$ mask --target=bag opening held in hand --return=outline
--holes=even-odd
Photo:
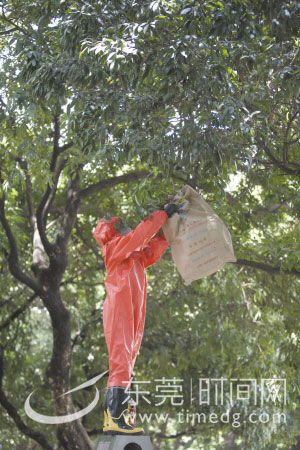
[[[187,285],[196,280],[214,273],[223,267],[226,262],[235,262],[236,260],[232,244],[231,236],[227,227],[199,193],[186,184],[177,195],[173,196],[172,203],[181,204],[180,213],[174,213],[172,217],[167,220],[163,226],[163,231],[171,247],[172,258],[179,272]]]

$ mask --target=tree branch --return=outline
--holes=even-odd
[[[52,156],[51,158],[50,169],[53,174],[53,182],[52,187],[48,184],[45,192],[43,195],[36,212],[37,224],[42,243],[49,257],[52,254],[55,248],[55,244],[49,242],[46,233],[46,229],[47,215],[50,207],[55,197],[55,196],[60,175],[65,166],[66,162],[65,158],[58,159],[59,155],[73,145],[72,141],[60,147],[59,145],[60,133],[60,122],[59,120],[60,114],[55,112],[54,117],[53,146]]]
[[[13,21],[6,17],[6,16],[4,12],[4,8],[2,6],[2,15],[0,15],[0,19],[1,18],[8,23],[13,26],[16,30],[20,31],[27,36],[30,36],[30,33],[26,32],[28,31],[24,29],[13,22]]]
[[[300,271],[299,271],[294,268],[290,269],[291,270],[285,269],[281,269],[281,267],[279,266],[275,267],[268,264],[256,261],[252,261],[241,259],[237,259],[237,261],[236,262],[232,262],[232,264],[242,265],[243,266],[247,266],[262,270],[271,274],[280,274],[285,273],[283,274],[290,275],[300,277]]]
[[[8,30],[0,32],[0,35],[7,35],[19,29],[17,27],[13,27],[15,28],[12,28]]]
[[[155,437],[160,437],[164,439],[177,439],[177,438],[182,436],[193,435],[197,433],[197,431],[192,429],[188,429],[190,430],[186,430],[179,433],[168,435],[159,433],[155,435],[157,436]]]
[[[257,145],[261,147],[272,162],[276,164],[281,164],[281,162],[275,158],[275,157],[268,147],[262,142],[264,141],[259,138],[256,139],[258,139],[256,143]]]
[[[250,212],[249,214],[252,215],[261,215],[267,213],[273,213],[277,211],[282,208],[287,209],[291,209],[287,201],[279,203],[275,204],[274,204],[264,207],[259,208]]]
[[[74,142],[72,141],[62,146],[59,146],[59,141],[61,133],[60,132],[60,113],[56,113],[54,114],[54,118],[53,145],[53,149],[50,167],[51,172],[54,172],[56,165],[57,160],[60,154],[74,145]]]
[[[299,165],[295,163],[291,163],[283,161],[281,161],[275,158],[273,154],[267,146],[268,145],[265,145],[261,139],[258,139],[255,143],[261,148],[262,148],[265,153],[269,158],[270,159],[272,164],[279,167],[282,172],[286,174],[291,175],[299,176],[300,174],[300,165]],[[298,168],[296,169],[291,169],[286,165],[288,164],[292,164]]]
[[[69,181],[67,189],[67,194],[66,205],[62,220],[61,226],[57,234],[55,245],[56,249],[59,249],[61,254],[65,251],[68,240],[71,234],[72,230],[76,217],[78,209],[80,203],[80,199],[78,194],[79,190],[79,175],[77,172],[74,178],[70,175]]]
[[[194,166],[193,172],[192,176],[191,176],[188,184],[195,189],[196,189],[198,175],[199,171],[200,163],[200,158],[198,158],[195,163]]]
[[[144,170],[140,170],[142,171],[131,172],[120,176],[116,176],[108,179],[102,180],[79,191],[78,196],[81,200],[91,195],[99,192],[103,189],[117,185],[122,183],[126,183],[153,176],[150,171]]]
[[[77,346],[77,342],[79,338],[81,340],[81,342],[85,339],[87,331],[92,329],[91,324],[99,322],[99,318],[96,314],[100,311],[98,309],[94,309],[90,314],[88,321],[84,324],[82,328],[77,330],[74,337],[70,340],[72,340],[72,350],[76,344]]]
[[[54,244],[50,243],[50,242],[47,237],[45,224],[43,218],[43,212],[44,206],[47,200],[51,190],[50,186],[48,191],[48,186],[47,189],[37,209],[36,215],[37,225],[42,244],[48,256],[53,252],[54,248]]]
[[[11,299],[3,299],[5,300],[1,300],[0,303],[0,308],[4,307],[5,305],[10,303],[11,301]]]
[[[66,162],[66,159],[62,158],[57,162],[57,163],[53,172],[53,184],[51,189],[49,185],[48,184],[47,189],[47,190],[45,194],[47,198],[46,199],[44,203],[44,205],[42,213],[42,217],[44,225],[46,225],[46,221],[48,212],[51,205],[54,199],[57,189],[57,187],[60,175],[65,166]]]
[[[84,238],[83,234],[77,222],[75,224],[76,232],[78,236],[84,245],[91,249],[93,253],[96,257],[98,260],[99,256],[99,246],[94,246]]]
[[[73,276],[61,281],[60,283],[60,287],[61,286],[71,283],[75,284],[74,280],[83,274],[87,272],[97,271],[102,270],[102,271],[105,270],[105,265],[103,264],[96,264],[98,265],[93,265],[93,267],[88,267],[79,271]],[[99,285],[99,281],[97,281],[97,285]]]
[[[3,381],[3,369],[4,363],[3,350],[4,349],[0,348],[0,403],[15,423],[18,429],[25,435],[39,443],[43,449],[48,450],[54,450],[52,446],[48,442],[45,436],[27,426],[24,422],[14,406],[10,402],[6,396],[4,392],[2,387]]]
[[[181,443],[181,436],[178,436],[175,440],[172,450],[178,450],[179,447]],[[155,447],[155,450],[159,450],[160,444],[160,442],[159,442],[157,447]],[[160,439],[162,440],[161,437]]]
[[[161,442],[163,438],[162,436],[165,435],[167,427],[167,424],[169,419],[169,415],[167,415],[167,419],[163,422],[160,428],[160,435],[157,435],[157,440],[155,445],[154,450],[159,450]]]
[[[228,436],[228,438],[226,444],[225,450],[234,450],[235,446],[236,435],[232,432],[230,432]]]
[[[292,197],[288,199],[283,202],[273,204],[266,206],[262,206],[256,209],[244,214],[247,218],[249,218],[253,215],[262,215],[266,213],[272,213],[276,212],[281,208],[289,210],[293,209],[287,204],[291,201],[295,200],[298,196],[298,194],[297,194]],[[227,199],[229,204],[232,205],[236,205],[240,200],[239,196],[235,197],[230,194],[229,192],[225,192],[225,196]]]
[[[9,318],[0,325],[0,330],[1,332],[4,328],[9,327],[13,320],[15,319],[23,313],[29,306],[37,296],[37,294],[33,294],[24,304],[10,315]]]
[[[70,142],[65,144],[60,147],[59,148],[59,153],[61,153],[70,148],[75,144],[73,143],[75,142],[71,141]]]
[[[33,201],[32,198],[32,185],[30,177],[28,172],[28,168],[27,161],[23,160],[20,158],[15,158],[18,163],[23,170],[25,175],[26,189],[26,196],[29,212],[29,220],[32,227],[34,227],[35,218]]]
[[[34,211],[34,207],[32,197],[32,185],[30,177],[28,172],[28,168],[27,161],[20,158],[14,158],[20,165],[23,170],[25,174],[26,186],[26,195],[29,213],[29,221],[33,230],[33,250],[32,269],[36,275],[38,270],[47,268],[48,264],[46,260],[45,249],[43,245],[42,241],[37,224],[37,219]]]
[[[59,113],[55,113],[54,116],[54,124],[53,143],[53,147],[52,158],[51,162],[50,167],[51,172],[53,172],[55,168],[57,159],[59,154],[59,148],[60,130],[60,126]]]
[[[19,263],[18,251],[16,241],[6,217],[5,212],[5,198],[3,195],[0,199],[0,222],[1,222],[9,242],[10,250],[8,257],[8,262],[10,271],[13,276],[21,282],[31,288],[35,293],[39,295],[43,295],[43,291],[42,288],[38,282],[30,277],[21,270]]]
[[[53,174],[53,185],[51,190],[49,184],[47,187],[47,193],[48,197],[45,202],[43,212],[43,216],[44,224],[46,221],[46,217],[50,206],[53,200],[55,195],[60,174],[64,167],[66,163],[66,159],[61,158],[58,162],[58,158],[60,154],[74,145],[73,141],[70,142],[60,147],[59,145],[60,133],[60,116],[57,112],[54,116],[53,146],[52,159],[51,157],[50,169]]]
[[[14,300],[18,298],[26,292],[27,286],[23,286],[23,288],[12,295],[8,298],[0,301],[0,308],[9,303],[11,303],[10,304],[14,302]]]
[[[288,147],[290,144],[288,140],[288,134],[294,120],[300,112],[300,108],[298,108],[290,118],[287,125],[285,133],[284,143],[283,148],[283,160],[286,164],[288,161]]]
[[[191,444],[195,441],[197,437],[195,437],[197,436],[193,437],[186,443],[185,444],[183,448],[183,450],[186,450],[190,448]]]

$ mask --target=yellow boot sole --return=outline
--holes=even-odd
[[[143,428],[124,429],[119,427],[118,426],[114,421],[113,419],[118,420],[119,420],[122,415],[124,412],[117,418],[112,417],[109,411],[110,410],[108,410],[104,412],[104,421],[103,434],[118,435],[116,434],[133,435],[141,435],[145,434]]]

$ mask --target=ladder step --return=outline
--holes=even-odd
[[[114,436],[104,435],[99,437],[94,450],[154,450],[149,436],[145,435],[141,436],[130,436],[116,435]]]

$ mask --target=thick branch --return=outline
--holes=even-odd
[[[32,195],[32,185],[30,177],[28,172],[28,168],[27,161],[23,160],[20,158],[14,158],[19,163],[25,174],[26,186],[26,195],[29,213],[29,221],[33,230],[33,257],[32,268],[35,274],[37,274],[36,270],[40,269],[47,268],[48,265],[46,259],[45,251],[38,228],[37,223],[37,219],[34,210]]]
[[[54,124],[54,130],[53,151],[51,160],[50,169],[53,174],[53,184],[51,190],[49,185],[47,186],[47,190],[45,194],[46,198],[44,203],[43,214],[43,219],[45,223],[46,217],[50,206],[54,198],[56,191],[59,177],[66,163],[66,159],[62,158],[58,160],[60,154],[74,145],[72,141],[60,147],[59,144],[60,132],[60,128],[59,115],[55,115]]]
[[[38,228],[37,223],[37,219],[34,210],[32,195],[32,185],[30,177],[28,172],[28,168],[27,161],[23,160],[20,158],[15,158],[18,163],[19,163],[25,174],[26,186],[26,195],[29,213],[29,219],[31,226],[33,229],[33,257],[32,268],[35,274],[37,274],[37,270],[49,267],[48,266],[46,259],[45,251]]]
[[[46,234],[46,229],[47,215],[50,207],[55,197],[55,196],[60,175],[65,166],[66,162],[65,158],[58,159],[60,154],[72,146],[73,142],[68,143],[60,147],[59,145],[60,133],[60,122],[59,120],[60,116],[58,112],[54,116],[53,148],[51,161],[50,165],[50,169],[53,174],[53,180],[52,187],[48,184],[45,192],[42,197],[36,213],[37,220],[37,224],[42,243],[49,257],[53,253],[55,246],[51,243],[49,241]]]
[[[9,242],[10,252],[8,258],[8,262],[10,271],[13,276],[21,282],[29,287],[34,290],[35,293],[42,296],[43,292],[42,287],[33,279],[23,272],[20,267],[19,262],[18,251],[16,241],[6,217],[5,212],[5,200],[4,195],[0,200],[0,220],[1,222]]]
[[[123,175],[110,178],[104,180],[100,180],[100,181],[83,189],[78,192],[78,198],[83,199],[93,194],[100,192],[102,189],[114,186],[122,183],[126,183],[139,180],[140,179],[153,176],[151,173],[145,170],[140,171],[132,172]]]
[[[42,243],[48,255],[52,253],[54,249],[54,244],[50,243],[47,237],[46,232],[46,224],[47,214],[56,193],[57,187],[58,182],[60,174],[63,169],[66,162],[63,158],[58,161],[54,170],[53,179],[53,184],[52,189],[49,184],[48,184],[45,192],[41,200],[36,213],[37,224]]]
[[[256,261],[252,261],[241,259],[239,259],[235,262],[231,264],[234,264],[256,268],[262,270],[271,274],[283,274],[295,276],[300,277],[300,271],[299,271],[294,268],[290,270],[286,269],[281,269],[280,265],[279,267],[275,267],[268,264],[263,263]]]
[[[46,199],[44,195],[39,206],[36,214],[37,226],[41,240],[43,246],[47,254],[49,255],[53,252],[54,246],[52,243],[50,243],[47,237],[46,233],[45,224],[44,225],[42,210],[43,212],[44,202]]]
[[[32,429],[25,424],[21,417],[18,413],[16,408],[12,405],[6,396],[4,392],[2,387],[3,373],[3,351],[1,348],[0,353],[0,403],[9,415],[14,421],[18,429],[25,435],[39,443],[42,448],[46,450],[54,450],[52,446],[49,444],[44,435]]]

